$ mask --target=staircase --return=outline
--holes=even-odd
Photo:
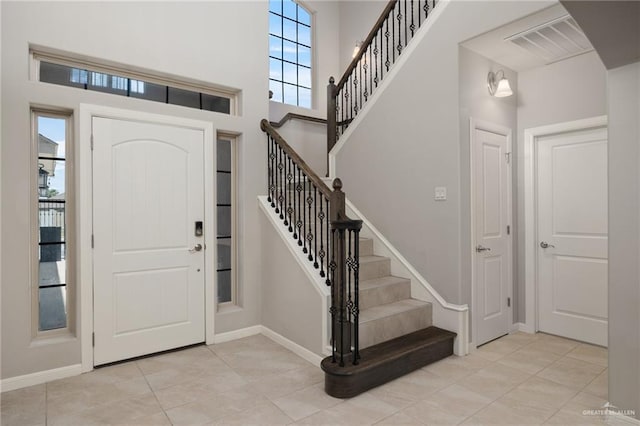
[[[408,279],[390,276],[390,258],[373,255],[373,240],[361,237],[360,242],[360,347],[363,349],[394,338],[431,326],[431,304],[411,298],[411,284]]]
[[[412,297],[411,280],[391,275],[391,259],[375,254],[373,239],[361,237],[362,221],[346,216],[344,193],[340,179],[333,180],[333,191],[311,169],[277,132],[272,124],[262,119],[261,128],[267,135],[268,201],[297,244],[327,285],[331,287],[331,355],[322,360],[321,366],[325,374],[325,392],[340,399],[352,397],[452,354],[456,334],[432,325],[432,304]],[[398,1],[391,0],[337,85],[332,77],[328,86],[327,137],[329,150],[334,146],[338,138],[353,121],[359,112],[436,4],[435,0]]]

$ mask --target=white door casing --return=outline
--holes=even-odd
[[[537,236],[538,330],[603,346],[607,346],[607,237],[608,233],[607,206],[607,129],[600,127],[538,137],[536,141],[537,159]]]
[[[472,290],[474,330],[474,344],[480,345],[510,332],[512,310],[510,301],[512,292],[511,237],[510,233],[511,223],[511,129],[471,119],[471,157],[472,183],[471,187],[472,231]]]
[[[204,250],[192,251],[196,245],[205,246],[204,238],[193,235],[195,221],[204,221],[204,134],[202,130],[138,121],[93,117],[93,234],[95,239],[94,258],[94,330],[95,336],[94,365],[101,364],[205,341],[205,277]]]

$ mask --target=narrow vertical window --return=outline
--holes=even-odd
[[[218,304],[226,303],[235,304],[236,300],[235,241],[235,139],[233,138],[219,136],[217,143],[217,170],[216,174],[217,190],[217,273]]]
[[[68,328],[70,320],[70,292],[72,277],[70,263],[69,235],[72,229],[71,200],[71,178],[68,163],[72,145],[69,137],[71,117],[63,114],[33,111],[33,145],[35,149],[35,162],[33,196],[36,201],[34,248],[37,265],[34,269],[35,275],[33,297],[37,315],[37,332]]]
[[[312,71],[312,35],[311,16],[310,12],[293,0],[270,0],[269,13],[269,47],[270,69],[270,90],[273,94],[272,100],[311,109]]]

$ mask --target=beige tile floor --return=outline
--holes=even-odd
[[[1,394],[1,425],[84,425],[105,424],[152,425],[239,424],[243,425],[326,424],[364,425],[441,424],[489,425],[498,424],[557,424],[568,425],[603,424],[603,418],[583,414],[584,410],[600,409],[607,400],[607,349],[548,335],[515,333],[487,344],[466,357],[450,357],[349,400],[334,399],[323,392],[323,375],[320,369],[265,337],[260,335],[218,345],[197,347],[98,369],[83,375]]]

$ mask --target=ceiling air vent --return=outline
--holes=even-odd
[[[518,33],[504,39],[513,43],[530,53],[543,60],[548,64],[555,62],[593,50],[593,48],[581,29],[570,15],[565,15],[548,22]]]

